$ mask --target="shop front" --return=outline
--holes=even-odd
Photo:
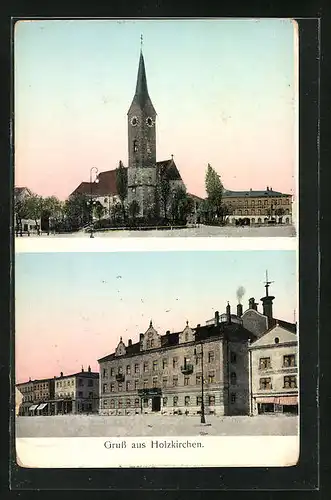
[[[138,390],[138,395],[141,400],[141,413],[150,412],[161,412],[161,404],[162,388],[145,388]]]
[[[298,413],[298,395],[284,395],[286,396],[266,397],[260,397],[256,399],[258,414],[279,413],[295,414],[296,416]]]

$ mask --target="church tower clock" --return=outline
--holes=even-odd
[[[139,205],[139,217],[145,217],[150,215],[155,212],[156,189],[156,133],[155,129],[156,113],[148,92],[147,81],[143,54],[141,48],[135,95],[128,112],[128,201],[129,205],[135,199]]]

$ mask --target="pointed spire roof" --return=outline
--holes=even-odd
[[[133,99],[133,103],[134,102],[138,103],[141,108],[143,108],[147,102],[154,108],[149,95],[148,90],[146,72],[145,68],[145,64],[142,49],[141,47],[140,53],[139,64],[137,78],[135,94]]]

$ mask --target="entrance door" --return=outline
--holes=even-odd
[[[161,407],[161,398],[158,396],[154,396],[152,399],[152,411],[156,412],[160,411]]]

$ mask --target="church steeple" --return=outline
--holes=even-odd
[[[137,77],[135,94],[131,106],[130,110],[134,105],[139,107],[142,111],[146,105],[149,109],[150,114],[152,112],[156,115],[153,105],[148,92],[147,78],[146,75],[145,63],[142,48],[142,35],[141,38],[141,45],[139,63]]]

